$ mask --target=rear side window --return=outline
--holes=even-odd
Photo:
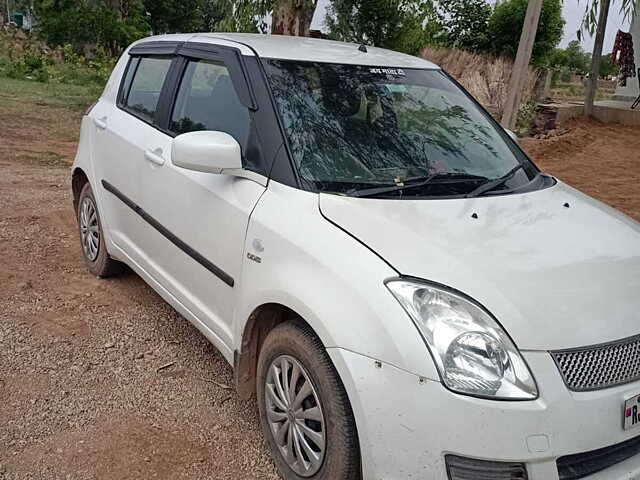
[[[240,102],[231,80],[228,70],[222,62],[206,60],[190,60],[187,65],[180,85],[172,115],[169,129],[176,134],[180,134],[200,130],[209,130],[226,132],[236,139],[244,150],[250,130],[250,118],[248,109]]]
[[[146,121],[153,123],[155,119],[161,91],[167,74],[171,65],[172,57],[168,56],[156,56],[152,57],[141,57],[134,72],[126,97],[123,102],[126,109],[135,115]],[[136,65],[132,61],[131,66]],[[129,71],[126,76],[129,77]]]

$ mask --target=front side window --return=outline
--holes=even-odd
[[[171,118],[170,129],[174,133],[179,134],[201,130],[221,131],[230,134],[243,148],[246,144],[249,133],[250,123],[249,111],[240,101],[234,88],[228,69],[220,62],[205,60],[191,60],[187,65],[182,79]]]
[[[125,108],[135,115],[149,122],[153,123],[155,119],[159,100],[163,85],[171,64],[172,58],[168,56],[160,56],[156,57],[143,57],[139,60],[124,103]]]
[[[404,196],[452,196],[468,194],[482,184],[509,174],[509,180],[503,187],[511,189],[530,182],[537,176],[538,170],[515,145],[511,144],[482,110],[441,71],[374,67],[274,60],[268,60],[267,73],[289,141],[295,163],[307,189],[350,194],[357,190],[398,186],[433,179],[419,188],[398,190]]]

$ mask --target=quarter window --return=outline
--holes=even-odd
[[[190,60],[186,67],[177,96],[171,119],[170,130],[177,134],[203,130],[221,131],[230,134],[244,149],[249,134],[250,120],[248,109],[241,103],[234,88],[229,72],[222,62],[206,60]]]
[[[144,57],[140,59],[128,92],[127,97],[124,102],[125,108],[135,115],[147,121],[152,122],[156,119],[156,114],[161,91],[167,74],[171,65],[172,57],[166,56],[159,56],[157,57]]]

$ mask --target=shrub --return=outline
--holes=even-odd
[[[107,81],[116,61],[114,57],[109,56],[103,48],[97,48],[90,59],[76,53],[70,45],[65,45],[62,49],[62,55],[57,56],[52,55],[48,56],[31,53],[24,53],[22,57],[16,60],[12,60],[5,58],[0,62],[0,74],[11,78],[31,80],[42,82],[50,82],[78,85],[93,85],[102,87]]]
[[[498,55],[504,55],[515,58],[528,5],[528,0],[506,0],[497,4],[489,21],[488,33],[490,41],[488,50],[492,53]],[[532,54],[531,64],[538,66],[545,65],[562,39],[565,22],[562,16],[562,0],[544,0]]]
[[[0,65],[0,71],[6,76],[17,79],[24,79],[33,80],[41,82],[47,82],[50,78],[48,67],[48,63],[45,57],[31,53],[27,53],[19,60],[14,61],[6,59]]]

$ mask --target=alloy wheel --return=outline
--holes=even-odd
[[[271,433],[280,452],[289,467],[298,475],[305,477],[312,476],[320,470],[324,459],[326,448],[326,431],[321,402],[309,375],[301,364],[293,356],[281,355],[273,360],[266,375],[265,396],[266,413]]]
[[[98,221],[97,211],[93,200],[87,196],[83,200],[80,209],[79,221],[82,247],[84,254],[88,260],[92,262],[96,260],[99,252],[100,242],[100,229]]]

